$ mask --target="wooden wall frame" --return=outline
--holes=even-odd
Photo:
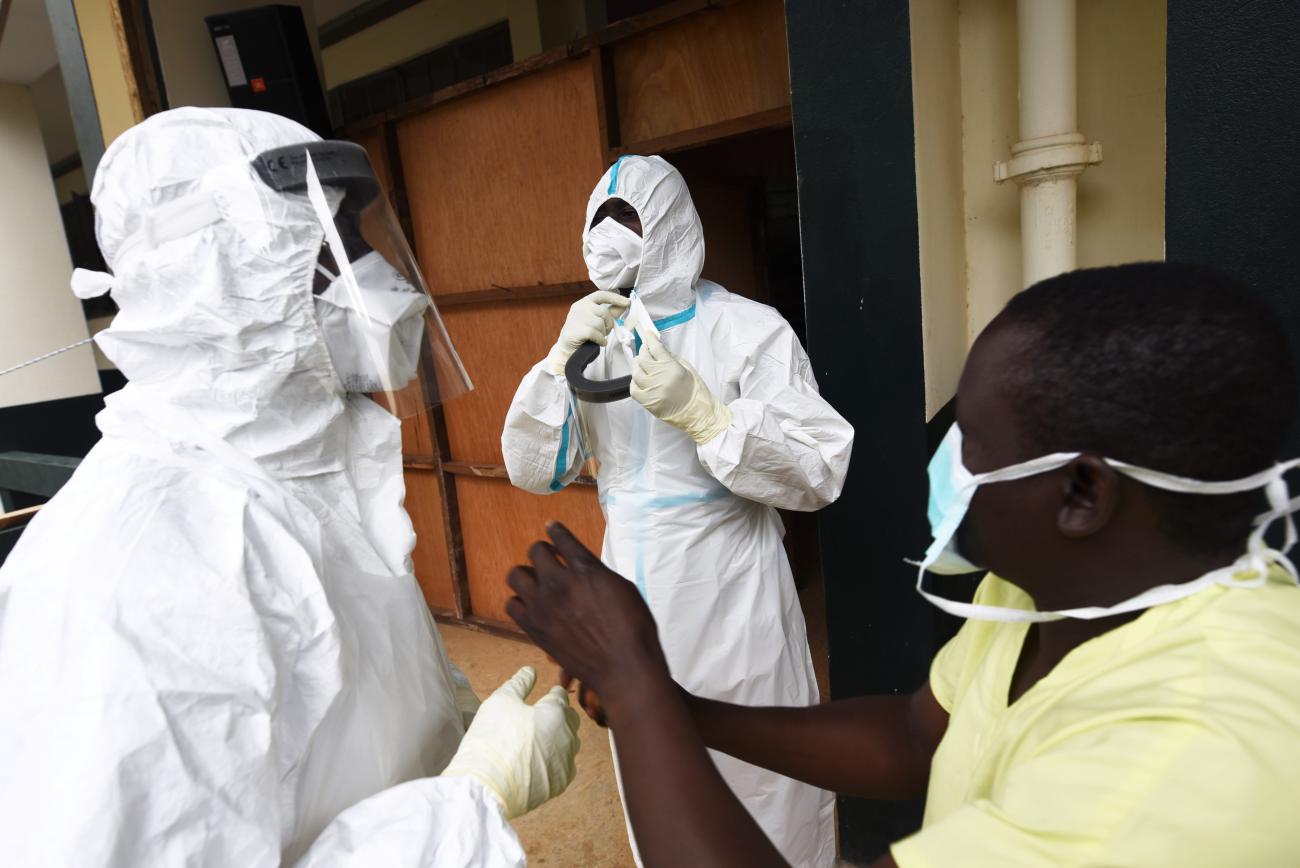
[[[110,0],[110,9],[121,53],[127,65],[129,91],[138,122],[167,108],[166,95],[147,0]]]
[[[434,470],[436,474],[448,558],[455,619],[466,620],[472,616],[459,504],[454,483],[449,477],[443,463],[450,454],[445,416],[441,405],[433,405],[427,411],[434,452],[429,455],[403,456],[403,468]],[[409,240],[413,238],[410,207],[395,122],[389,121],[380,126],[380,134],[389,183],[389,197],[403,232]]]
[[[389,121],[395,121],[427,110],[439,104],[471,94],[479,90],[530,74],[575,57],[583,56],[620,41],[670,25],[688,16],[720,9],[740,3],[745,0],[677,0],[642,15],[629,18],[561,46],[402,104],[380,114],[359,120],[339,130],[341,137],[354,138]],[[607,90],[614,92],[612,77],[605,84]]]
[[[621,42],[641,38],[633,50],[642,59],[653,52],[654,32],[695,21],[682,60],[698,65],[709,46],[708,38],[719,28],[730,35],[730,46],[745,51],[745,36],[760,26],[768,42],[773,21],[780,0],[679,0],[644,15],[628,19],[569,44],[393,108],[344,127],[340,135],[367,143],[387,169],[390,198],[414,249],[421,226],[412,223],[429,219],[424,207],[437,207],[422,199],[413,210],[411,196],[424,196],[430,165],[412,163],[410,173],[403,170],[402,143],[406,144],[408,159],[421,159],[414,144],[438,126],[427,127],[427,113],[528,76],[550,74],[563,64],[587,63],[591,72],[560,76],[568,83],[588,81],[595,116],[581,134],[594,127],[599,141],[582,143],[584,166],[594,151],[605,166],[622,154],[671,152],[791,125],[790,104],[746,111],[743,106],[763,104],[741,99],[738,118],[714,114],[721,119],[640,142],[625,142],[616,67]],[[519,635],[513,625],[498,621],[501,601],[493,587],[475,612],[474,595],[482,592],[487,560],[503,561],[499,546],[472,570],[466,554],[466,538],[477,537],[476,549],[496,532],[478,521],[484,521],[475,504],[500,503],[491,486],[509,486],[505,465],[480,455],[458,455],[456,449],[465,451],[464,426],[469,418],[482,418],[481,408],[472,417],[448,416],[437,407],[425,419],[430,436],[420,448],[430,451],[404,453],[405,470],[435,475],[452,591],[449,599],[438,576],[441,600],[430,607],[436,619],[503,635]],[[474,286],[479,272],[454,270],[436,298],[440,308],[459,311],[493,310],[542,301],[576,299],[595,288],[587,281],[567,278],[550,284]],[[464,151],[450,155],[434,176],[445,179],[461,177],[447,168],[470,158]],[[762,24],[736,18],[728,7],[754,6],[764,17]],[[783,62],[764,67],[767,94],[773,91],[771,75],[786,75]],[[730,24],[720,17],[716,25],[700,26],[697,16],[731,14]],[[645,101],[652,89],[632,89],[643,110],[656,106]],[[595,479],[584,474],[575,481],[581,488],[595,487]],[[681,49],[684,37],[674,30],[667,36]],[[551,281],[565,271],[551,267]],[[670,112],[663,116],[670,125],[677,116]],[[512,270],[483,269],[484,275]],[[751,69],[756,50],[747,55]],[[491,393],[499,397],[499,382]]]

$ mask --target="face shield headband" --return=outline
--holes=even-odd
[[[400,419],[417,415],[437,404],[473,388],[398,222],[381,190],[364,149],[352,143],[327,141],[281,148],[261,154],[253,164],[264,184],[279,193],[304,193],[324,232],[323,260],[327,254],[333,271],[317,266],[330,282],[316,297],[316,312],[340,382],[348,392],[367,392]],[[326,190],[343,192],[342,202],[333,209]]]

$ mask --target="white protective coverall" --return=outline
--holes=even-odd
[[[704,697],[751,705],[806,706],[819,702],[805,624],[782,542],[783,527],[775,508],[812,511],[833,502],[840,493],[850,457],[853,429],[819,394],[808,358],[790,326],[775,310],[700,279],[704,258],[703,230],[682,176],[661,157],[624,157],[605,174],[589,199],[584,228],[607,198],[622,198],[637,210],[643,229],[643,255],[635,288],[670,352],[690,363],[733,414],[729,428],[698,448],[687,434],[657,419],[631,398],[608,404],[574,404],[565,379],[540,363],[525,376],[508,411],[502,443],[511,482],[538,494],[557,490],[575,478],[582,463],[579,429],[585,427],[598,466],[599,497],[607,522],[602,561],[635,582],[653,612],[673,676],[685,688]],[[829,793],[715,752],[712,757],[729,785],[792,865],[823,867],[835,862],[833,799]],[[614,337],[586,373],[594,380],[628,374],[629,359]]]
[[[96,418],[103,436],[64,488],[36,516],[0,573],[0,847],[5,865],[277,865],[496,866],[524,865],[523,852],[496,799],[471,777],[438,778],[464,734],[445,651],[412,574],[413,528],[404,508],[399,422],[370,399],[341,392],[313,311],[312,282],[323,233],[304,196],[286,199],[274,220],[237,185],[215,190],[222,218],[161,244],[127,242],[155,208],[214,181],[203,173],[217,164],[250,162],[260,151],[317,139],[309,130],[278,116],[237,110],[178,109],[149,119],[116,139],[97,168],[93,193],[100,247],[115,273],[113,293],[121,312],[97,342],[130,381]]]

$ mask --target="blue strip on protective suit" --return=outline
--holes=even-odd
[[[625,506],[633,506],[643,510],[671,508],[689,505],[702,505],[720,500],[732,493],[723,487],[711,491],[661,495],[657,496],[650,492],[642,494],[625,494],[621,498],[611,493],[600,496],[600,502],[604,505],[620,503]],[[645,556],[646,540],[644,531],[645,522],[637,521],[638,532],[635,545],[634,566],[634,582],[643,599],[647,599]]]
[[[619,157],[613,166],[611,172],[610,182],[607,189],[607,194],[613,196],[617,191],[617,185],[621,164],[629,157],[635,155],[625,155]]]
[[[690,321],[696,316],[696,305],[692,304],[689,308],[659,319],[653,320],[653,324],[657,330],[661,332]],[[634,354],[639,353],[642,343],[639,333],[634,333]],[[625,317],[616,320],[619,326],[625,327],[626,323]]]
[[[563,424],[560,447],[556,460],[554,475],[549,487],[552,492],[558,492],[566,485],[562,480],[568,468],[568,461],[567,454],[570,436],[570,421],[572,417],[572,407],[567,410],[565,420]]]
[[[728,496],[731,492],[723,487],[709,491],[662,495],[657,496],[650,492],[635,494],[625,494],[621,496],[611,493],[600,496],[600,503],[608,505],[620,504],[627,506],[635,506],[647,509],[668,508],[693,504],[702,504],[714,502]]]

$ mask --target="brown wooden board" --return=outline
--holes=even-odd
[[[367,154],[385,192],[391,198],[393,194],[391,173],[389,171],[387,156],[387,149],[382,127],[378,127],[360,132],[353,136],[352,140],[366,149]]]
[[[609,152],[611,161],[624,154],[668,154],[709,145],[731,142],[780,128],[790,129],[792,114],[791,107],[787,105],[733,118],[705,126],[688,129],[653,138],[611,148]]]
[[[429,415],[425,413],[418,413],[401,421],[403,453],[408,459],[412,456],[432,456],[436,451],[434,435],[431,428]]]
[[[589,281],[555,284],[538,284],[520,287],[494,287],[470,292],[441,294],[438,299],[438,305],[440,309],[447,306],[498,301],[512,301],[559,297],[573,298],[593,292],[597,288]]]
[[[464,523],[464,536],[472,610],[475,615],[494,621],[509,622],[504,606],[512,594],[504,581],[511,566],[527,562],[527,549],[535,541],[545,537],[545,522],[552,520],[561,521],[573,531],[584,544],[599,554],[604,531],[604,520],[593,488],[571,486],[553,495],[539,496],[516,489],[504,480],[458,475],[455,480]]]
[[[5,513],[0,513],[0,529],[4,529],[26,524],[37,514],[42,507],[38,505]]]
[[[161,71],[151,51],[147,6],[146,0],[114,0],[109,5],[118,41],[120,54],[127,60],[127,85],[136,120],[140,121],[166,108],[159,79]],[[0,15],[0,32],[3,32],[3,15],[7,13],[8,3],[0,3],[5,9]]]
[[[431,470],[416,470],[408,467],[404,475],[407,492],[405,502],[418,538],[413,556],[416,577],[429,605],[435,608],[454,610],[454,596],[441,501],[439,490],[439,472]]]
[[[583,56],[596,49],[670,24],[678,19],[732,5],[741,0],[674,0],[640,15],[627,18],[575,40],[509,65],[407,101],[385,111],[354,121],[341,131],[343,136],[354,137],[362,131],[423,112],[449,101],[463,98],[483,89],[499,85],[537,72],[576,57]]]
[[[462,293],[497,286],[510,287],[583,281],[587,276],[579,242],[587,198],[604,169],[591,68],[586,58],[569,61],[398,122],[398,132],[418,258],[433,293]]]
[[[782,0],[753,0],[683,18],[670,25],[612,45],[621,141],[627,143],[642,142],[790,105],[784,7]]]
[[[547,354],[557,337],[574,297],[457,306],[445,309],[443,314],[448,330],[475,385],[473,392],[448,402],[444,407],[450,447],[449,460],[473,463],[500,464],[504,461],[500,446],[500,439],[508,407],[524,375]]]

